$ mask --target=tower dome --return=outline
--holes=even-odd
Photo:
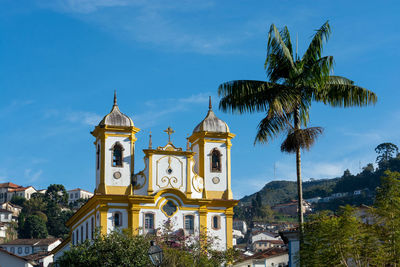
[[[127,127],[134,126],[133,121],[126,115],[121,112],[120,111],[117,102],[116,92],[114,92],[114,103],[111,112],[108,114],[100,121],[99,126],[103,127],[107,125],[108,126],[122,126]]]
[[[202,121],[194,128],[193,133],[200,132],[212,132],[225,133],[229,133],[229,128],[227,124],[216,116],[212,110],[211,97],[209,99],[209,110],[204,120]]]

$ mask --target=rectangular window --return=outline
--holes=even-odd
[[[191,234],[194,233],[194,216],[192,215],[186,215],[184,218],[184,227],[186,231]]]
[[[83,226],[81,226],[81,242],[83,242]]]
[[[29,254],[29,247],[25,247],[25,254]]]
[[[78,196],[78,193],[75,193],[75,197],[77,200]]]
[[[145,224],[144,226],[145,230],[154,230],[154,214],[150,213],[146,213],[145,216]]]
[[[76,244],[79,244],[79,229],[77,229],[76,232]]]
[[[72,238],[72,244],[75,245],[75,237],[74,233],[71,234]]]
[[[86,222],[86,239],[88,239],[88,234],[89,236],[88,232],[89,234],[88,226],[88,222]]]

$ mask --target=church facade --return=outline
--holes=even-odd
[[[188,139],[186,149],[175,147],[169,136],[174,132],[170,127],[165,131],[170,138],[165,146],[153,147],[150,134],[149,147],[143,150],[144,170],[134,173],[136,134],[141,130],[135,127],[131,119],[120,111],[114,95],[114,104],[110,113],[103,118],[93,131],[96,160],[95,172],[96,182],[95,195],[71,217],[67,224],[70,229],[70,236],[55,250],[56,257],[71,245],[75,245],[92,238],[95,229],[99,228],[102,234],[107,234],[114,230],[128,228],[135,234],[156,234],[158,229],[162,228],[166,221],[170,220],[175,230],[182,229],[186,235],[198,235],[201,230],[217,239],[216,248],[222,250],[232,247],[233,207],[239,202],[232,199],[231,180],[231,140],[235,135],[230,133],[228,125],[215,116],[210,103],[208,112],[204,120],[197,125]]]

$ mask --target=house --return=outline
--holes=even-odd
[[[0,222],[5,223],[9,223],[13,221],[13,215],[12,217],[13,213],[11,211],[4,209],[0,208]]]
[[[13,196],[18,196],[23,197],[29,200],[32,194],[37,192],[35,188],[31,186],[24,187],[10,182],[7,183],[0,183],[0,203],[2,203],[7,202],[11,200]]]
[[[191,137],[187,138],[185,148],[175,146],[171,138],[174,132],[169,126],[164,132],[168,135],[166,145],[153,147],[153,141],[149,135],[148,146],[141,153],[135,152],[136,134],[140,131],[129,117],[121,112],[114,95],[114,103],[111,110],[98,124],[91,133],[94,139],[93,155],[95,159],[94,171],[95,193],[65,224],[70,230],[68,240],[55,249],[56,257],[69,246],[80,244],[86,240],[91,240],[97,227],[102,235],[117,230],[127,229],[136,234],[146,235],[165,227],[165,221],[169,220],[174,221],[173,230],[182,230],[185,235],[199,236],[202,229],[206,229],[206,234],[218,238],[218,243],[214,243],[214,249],[222,251],[233,247],[233,209],[239,201],[234,199],[231,187],[231,147],[234,136],[227,124],[216,116],[210,102],[207,115],[192,131]],[[144,169],[138,172],[134,171],[135,154],[145,161]]]
[[[240,243],[240,241],[244,239],[244,235],[241,231],[233,229],[233,246],[238,245],[236,244]]]
[[[259,231],[251,234],[249,239],[250,243],[253,243],[260,240],[281,240],[281,237],[280,239],[279,235],[266,231]]]
[[[246,267],[250,266],[265,267],[284,267],[288,266],[288,252],[286,249],[274,247],[244,258],[233,264],[233,267]]]
[[[276,205],[272,207],[272,210],[279,213],[288,215],[293,216],[297,216],[298,210],[298,201],[296,200],[292,200],[292,201],[287,203],[281,204]],[[308,201],[303,200],[303,212],[305,213],[310,212],[312,211],[310,203],[306,202]]]
[[[7,202],[0,204],[0,209],[4,209],[9,211],[12,212],[12,215],[14,218],[16,220],[22,210],[22,207],[18,205],[14,204],[10,202]]]
[[[316,203],[318,203],[321,199],[321,197],[315,197],[313,198],[305,199],[305,201],[311,204]]]
[[[16,255],[21,256],[25,256],[42,252],[50,252],[61,243],[61,238],[47,238],[45,239],[19,239],[13,240],[3,244],[0,244],[0,247],[9,252]]]
[[[34,262],[24,258],[25,257],[18,256],[5,250],[0,248],[0,266],[3,267],[31,267],[35,266],[35,263]]]
[[[246,234],[248,229],[247,226],[246,222],[242,220],[233,220],[233,229],[241,231],[244,234]]]
[[[253,242],[251,245],[251,250],[255,252],[259,252],[262,251],[275,247],[284,248],[285,246],[284,242],[281,240],[260,240]]]
[[[87,199],[91,198],[94,194],[88,191],[78,188],[70,190],[67,191],[69,197],[68,200],[68,204],[76,201],[79,199]]]

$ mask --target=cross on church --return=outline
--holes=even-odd
[[[176,131],[172,130],[172,129],[169,125],[168,128],[165,130],[163,131],[166,132],[168,135],[168,142],[171,143],[171,134],[172,134]]]

